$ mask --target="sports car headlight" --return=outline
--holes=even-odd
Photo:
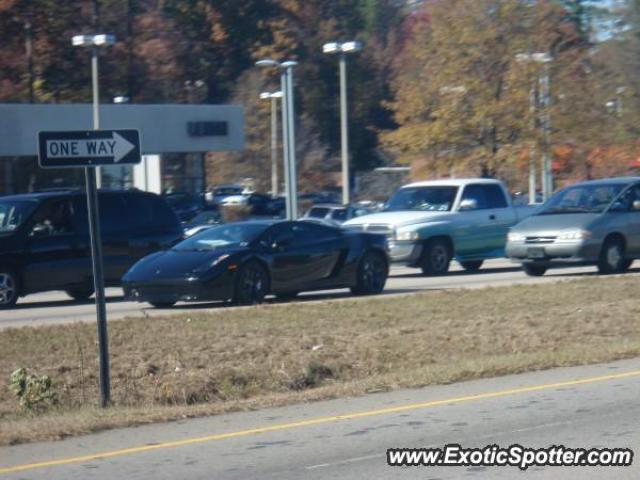
[[[508,235],[508,241],[515,242],[525,241],[525,235],[522,234],[518,232],[509,232]]]
[[[414,231],[397,231],[395,235],[395,239],[399,241],[411,241],[418,240],[419,236],[418,232]]]
[[[558,235],[558,239],[563,240],[577,240],[590,238],[592,236],[592,232],[585,230],[571,230],[567,231],[563,231]]]

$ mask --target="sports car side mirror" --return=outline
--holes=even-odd
[[[640,211],[640,200],[634,200],[632,204],[632,210],[636,211]]]

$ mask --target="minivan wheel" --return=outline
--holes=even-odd
[[[481,267],[484,261],[480,260],[476,260],[478,261],[464,261],[460,262],[461,265],[466,271],[471,272],[477,272]]]
[[[547,272],[547,266],[528,263],[523,263],[522,266],[524,272],[529,276],[533,276],[537,277],[542,276]]]
[[[606,240],[602,248],[597,266],[600,274],[612,274],[624,272],[630,265],[627,259],[624,258],[625,251],[623,241],[617,237],[611,237]]]
[[[81,287],[73,288],[66,290],[67,295],[68,295],[76,301],[86,301],[92,296],[94,292],[94,288],[90,286]]]
[[[233,301],[236,305],[249,305],[262,303],[269,290],[269,280],[268,273],[262,265],[255,261],[250,261],[241,266],[237,273],[234,292]]]
[[[18,299],[18,284],[16,275],[12,271],[6,270],[0,268],[0,309],[5,309],[12,308],[16,303]]]
[[[388,275],[388,265],[386,260],[381,253],[374,252],[366,252],[358,266],[356,282],[356,286],[351,288],[352,293],[359,295],[366,295],[377,294],[383,291]]]
[[[451,254],[449,246],[446,241],[440,239],[436,239],[428,242],[423,253],[420,266],[424,275],[445,275],[448,271],[451,259]]]

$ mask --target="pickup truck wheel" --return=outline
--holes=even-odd
[[[435,239],[426,244],[420,264],[423,274],[428,276],[443,275],[447,273],[448,271],[451,259],[451,254],[449,246],[446,241],[439,239]]]
[[[0,268],[0,310],[12,308],[16,304],[19,295],[18,282],[17,277],[13,271],[6,269]]]
[[[477,272],[481,267],[483,263],[482,259],[477,261],[464,261],[460,262],[461,266],[467,271],[470,272]]]
[[[601,251],[597,266],[600,274],[610,274],[621,273],[629,267],[628,260],[624,258],[625,251],[623,242],[620,238],[614,237],[606,239]]]
[[[537,277],[542,276],[546,273],[547,267],[543,265],[539,265],[528,263],[524,263],[522,266],[524,272],[529,276],[533,276]]]

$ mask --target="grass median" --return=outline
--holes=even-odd
[[[109,322],[113,406],[105,410],[98,408],[98,369],[95,325],[81,324],[15,328],[0,331],[0,445],[55,439],[109,428],[352,395],[399,388],[451,382],[559,366],[594,363],[640,355],[640,277],[587,278],[559,283],[423,293],[400,297],[376,297],[324,303],[290,303],[153,318],[132,318]],[[32,374],[50,376],[57,403],[46,409],[25,410],[7,385],[11,372],[21,366]]]

